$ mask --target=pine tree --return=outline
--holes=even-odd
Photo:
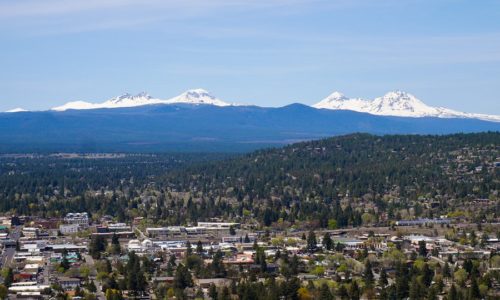
[[[418,242],[419,248],[418,252],[420,256],[425,257],[427,256],[427,251],[426,244],[425,240],[422,240]]]
[[[226,275],[226,271],[223,262],[223,255],[221,250],[219,249],[215,254],[212,261],[211,268],[215,278],[224,278]]]
[[[191,241],[187,241],[186,246],[186,256],[188,256],[192,255],[193,252],[191,243],[189,242]]]
[[[423,290],[417,279],[417,276],[413,276],[409,287],[409,296],[411,300],[421,299],[422,297],[422,292]]]
[[[338,295],[341,299],[349,299],[349,295],[347,290],[344,284],[341,284],[337,291]]]
[[[189,271],[183,264],[179,264],[176,270],[173,283],[175,288],[182,289],[193,286],[193,282],[192,277]]]
[[[471,299],[480,299],[481,297],[479,288],[477,282],[476,278],[473,278],[471,284],[471,286],[468,291],[468,298]]]
[[[454,284],[452,284],[448,293],[448,300],[459,300],[460,298],[460,296]]]
[[[422,281],[428,288],[431,284],[434,276],[434,271],[430,268],[428,264],[426,263],[423,268],[422,273]]]
[[[334,247],[334,243],[329,233],[325,233],[325,234],[323,238],[323,246],[328,250],[332,250]]]
[[[101,253],[105,251],[106,247],[106,241],[104,237],[100,235],[99,235],[92,237],[89,247],[89,252],[94,259],[98,259],[101,257]]]
[[[307,238],[307,250],[311,252],[313,252],[316,250],[317,244],[316,236],[314,232],[314,231],[311,230],[308,235]]]
[[[374,281],[374,277],[371,263],[369,259],[367,259],[365,263],[364,278],[365,283],[367,286],[371,286],[372,285]]]
[[[384,287],[388,284],[388,279],[386,270],[383,267],[380,273],[379,282],[379,286],[383,288]]]
[[[208,294],[211,299],[213,300],[217,300],[218,293],[217,292],[216,286],[213,284],[211,284],[209,288]]]
[[[118,236],[117,236],[115,232],[112,237],[112,243],[111,241],[112,246],[112,250],[113,254],[119,254],[121,253],[121,249]]]
[[[321,285],[319,299],[322,300],[333,300],[333,296],[327,284],[325,283],[324,283]]]
[[[199,240],[197,243],[196,249],[196,253],[199,255],[202,255],[203,253],[203,246],[201,241]]]
[[[4,276],[4,284],[6,287],[10,287],[14,280],[14,276],[12,268],[8,267]]]
[[[356,281],[353,281],[350,286],[349,293],[351,299],[356,300],[360,299],[360,290],[358,285]]]
[[[443,277],[447,278],[451,277],[451,272],[450,267],[448,262],[446,262],[443,268]]]
[[[432,288],[429,288],[426,299],[429,300],[435,300],[439,299],[436,297],[438,297],[438,293],[434,287],[430,287]]]

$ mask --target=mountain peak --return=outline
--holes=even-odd
[[[219,106],[229,106],[230,104],[223,101],[217,98],[204,89],[199,88],[197,89],[192,89],[185,92],[177,96],[166,101],[166,103],[180,103],[193,104],[198,105],[203,104]]]
[[[451,118],[474,118],[492,121],[500,122],[500,117],[480,114],[475,114],[465,113],[444,108],[429,106],[410,93],[401,90],[389,91],[384,95],[371,100],[365,100],[357,98],[351,99],[347,98],[340,93],[336,92],[333,93],[321,101],[312,106],[318,108],[338,110],[349,110],[377,115],[408,117],[428,117]]]
[[[27,112],[29,111],[23,108],[17,107],[19,108],[15,108],[4,112],[11,113],[23,112]]]
[[[348,98],[342,93],[338,91],[335,91],[329,95],[326,99],[335,100],[347,100]]]
[[[70,102],[58,107],[52,108],[52,110],[59,111],[89,109],[116,108],[133,107],[157,104],[169,104],[182,103],[196,105],[202,104],[220,106],[227,106],[232,105],[215,97],[205,90],[200,88],[189,90],[175,97],[168,100],[164,100],[152,97],[148,93],[143,92],[133,95],[129,93],[125,93],[119,96],[110,99],[102,103],[93,103],[81,101],[76,101]]]
[[[110,100],[107,100],[114,103],[118,103],[128,101],[136,102],[137,101],[142,101],[146,100],[153,99],[149,94],[145,92],[141,92],[136,95],[133,95],[129,93],[125,93]]]
[[[365,108],[370,102],[359,98],[355,98],[351,99],[347,97],[341,92],[335,91],[321,101],[313,105],[313,107],[318,108],[330,109],[351,110],[361,111],[365,109]]]

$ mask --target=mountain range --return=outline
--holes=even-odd
[[[224,152],[247,151],[259,148],[358,132],[377,134],[444,134],[464,132],[500,131],[500,117],[463,113],[443,108],[430,107],[410,94],[398,91],[389,93],[373,100],[350,99],[337,92],[312,106],[296,103],[281,107],[262,107],[224,102],[201,89],[196,89],[167,100],[154,98],[145,93],[134,95],[127,94],[99,103],[76,101],[45,111],[25,111],[19,108],[10,113],[0,113],[0,152],[66,151],[89,152],[116,151],[149,152],[160,151],[199,151]]]
[[[75,110],[94,109],[107,108],[115,108],[132,107],[148,105],[163,104],[177,104],[182,103],[199,105],[202,104],[220,106],[227,106],[231,105],[211,95],[208,91],[201,89],[192,89],[194,90],[189,90],[173,98],[166,100],[151,97],[148,93],[143,92],[136,95],[133,95],[126,93],[120,96],[113,98],[102,103],[93,103],[82,101],[76,101],[67,103],[61,106],[52,108],[52,110],[59,111],[64,111],[72,109]]]
[[[469,118],[500,122],[500,116],[472,113],[467,113],[441,107],[434,107],[427,105],[412,94],[400,90],[388,92],[384,95],[373,100],[367,100],[360,98],[349,98],[337,90],[311,107],[320,109],[343,110],[348,110],[372,114],[375,115],[409,117],[427,117],[450,118]],[[114,108],[134,107],[147,105],[170,104],[178,104],[183,103],[197,105],[234,106],[241,106],[241,104],[225,102],[212,95],[207,91],[203,89],[191,89],[175,97],[166,100],[155,98],[144,92],[134,95],[127,93],[100,103],[94,103],[83,101],[73,101],[51,109],[55,111],[80,110]],[[24,112],[28,110],[20,108],[16,108],[6,112]]]

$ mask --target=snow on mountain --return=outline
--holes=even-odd
[[[55,107],[50,110],[59,111],[64,111],[72,109],[79,110],[92,109],[96,109],[98,105],[99,104],[95,104],[83,101],[72,101],[74,102],[69,102],[61,106]]]
[[[231,104],[225,102],[211,95],[210,93],[203,89],[192,89],[194,90],[189,90],[185,92],[180,95],[170,99],[165,102],[169,104],[176,103],[199,104],[205,104],[219,106],[230,106]]]
[[[21,108],[16,108],[12,109],[4,112],[8,113],[12,113],[23,112],[27,112],[28,110]]]
[[[117,108],[132,107],[159,104],[170,104],[181,103],[197,105],[204,105],[227,106],[232,105],[214,97],[205,90],[201,89],[192,89],[194,90],[189,90],[176,97],[166,100],[154,98],[145,92],[133,95],[127,93],[117,97],[108,100],[102,103],[94,103],[79,101],[70,102],[60,106],[51,109],[55,111],[65,111],[70,109],[79,110],[109,108]]]
[[[354,98],[350,99],[345,96],[345,95],[341,93],[336,91],[331,94],[327,97],[318,103],[312,106],[318,108],[332,109],[345,110],[353,110],[362,112],[366,112],[371,104],[372,102],[358,98]]]
[[[402,91],[393,91],[372,100],[366,100],[358,98],[348,98],[339,92],[335,92],[330,95],[321,101],[312,106],[316,108],[339,110],[350,110],[377,115],[411,117],[428,117],[451,118],[472,118],[500,122],[500,116],[459,112],[446,108],[429,106],[424,103],[413,95]]]

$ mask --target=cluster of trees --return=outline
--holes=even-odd
[[[128,154],[123,156],[119,155],[113,158],[66,158],[45,154],[41,154],[34,157],[0,155],[0,212],[11,212],[21,215],[60,216],[69,212],[80,211],[113,215],[118,215],[117,208],[127,209],[138,193],[158,177],[163,175],[171,170],[195,163],[219,160],[228,156],[227,154],[217,154],[207,153],[202,155],[185,153],[175,154]],[[118,191],[121,196],[110,199],[103,194],[107,190]]]
[[[0,157],[0,212],[9,212],[26,215],[59,216],[75,211],[86,211],[92,214],[115,216],[120,222],[139,216],[154,217],[157,223],[164,225],[175,225],[218,217],[229,219],[253,218],[265,226],[278,223],[291,224],[298,222],[311,222],[316,227],[331,228],[379,223],[380,212],[386,212],[390,220],[399,219],[401,211],[411,211],[415,217],[455,212],[456,208],[471,199],[492,197],[491,191],[500,189],[498,179],[500,168],[491,168],[491,164],[499,155],[499,133],[480,133],[439,136],[377,136],[358,134],[290,145],[279,149],[263,150],[233,158],[219,154],[131,155],[109,159],[65,159],[44,155],[35,159]],[[477,213],[477,219],[498,215],[498,207],[488,207]],[[417,199],[422,196],[436,200],[432,208],[424,208]],[[377,210],[359,212],[360,201],[374,203]],[[187,202],[184,198],[184,192],[192,196]],[[478,166],[484,167],[479,173],[475,171]],[[344,198],[351,199],[346,205]]]

